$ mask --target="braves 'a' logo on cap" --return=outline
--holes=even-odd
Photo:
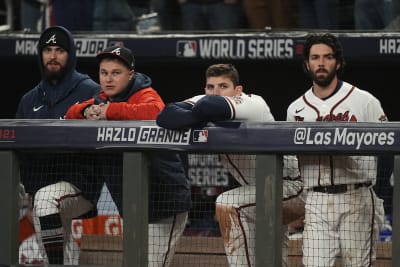
[[[122,54],[121,53],[121,48],[117,48],[113,50],[110,52],[118,55]]]
[[[53,44],[57,44],[56,38],[56,34],[54,34],[44,43],[48,44],[53,43]]]

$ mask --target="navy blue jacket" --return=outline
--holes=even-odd
[[[167,104],[157,117],[156,121],[159,126],[169,129],[178,129],[204,126],[209,122],[229,119],[231,115],[230,109],[226,101],[223,97],[216,95],[206,95],[196,102],[198,103],[184,102],[186,101],[171,103]]]
[[[16,115],[16,119],[63,119],[67,110],[72,104],[89,99],[99,92],[100,86],[86,75],[79,73],[75,70],[76,64],[76,52],[73,39],[69,31],[62,27],[59,27],[69,36],[70,50],[63,78],[55,85],[51,85],[46,79],[44,75],[44,67],[42,61],[42,51],[38,51],[39,66],[42,74],[42,80],[31,90],[26,93],[22,98],[19,103]],[[94,205],[97,201],[103,183],[98,181],[99,174],[96,167],[93,167],[86,163],[95,161],[92,156],[87,154],[47,152],[43,151],[24,151],[23,153],[19,153],[21,180],[24,185],[27,192],[33,195],[38,190],[43,187],[62,180],[70,182],[80,189],[87,199],[91,200]]]

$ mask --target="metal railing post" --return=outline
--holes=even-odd
[[[123,267],[140,266],[148,266],[148,174],[145,153],[135,152],[124,152],[123,161],[123,208],[124,212],[123,217]]]
[[[282,172],[283,170],[282,157],[278,155],[257,155],[256,168],[256,254],[256,267],[275,266],[281,266],[282,264],[282,206]]]
[[[399,206],[400,197],[400,156],[395,154],[394,169],[393,173],[394,177],[394,186],[393,191],[392,210],[393,214],[392,221],[392,230],[393,228],[392,235],[392,266],[400,266],[400,257],[395,256],[400,254],[400,204]]]
[[[14,152],[10,151],[0,151],[0,167],[1,171],[0,188],[0,202],[2,206],[2,211],[3,215],[0,221],[0,265],[9,266],[15,266],[18,262],[18,225],[19,203],[20,202],[19,195],[19,176],[18,161]]]

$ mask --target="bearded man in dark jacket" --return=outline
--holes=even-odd
[[[96,203],[103,184],[98,182],[98,173],[94,172],[95,167],[88,164],[88,155],[81,154],[29,151],[20,151],[19,155],[21,175],[21,180],[25,187],[27,192],[33,196],[33,219],[40,249],[46,263],[53,264],[77,264],[79,251],[71,237],[71,220],[96,209]],[[90,98],[99,92],[100,86],[87,75],[80,73],[76,70],[76,50],[71,33],[63,27],[57,26],[45,29],[38,40],[38,57],[42,80],[32,89],[23,96],[19,103],[16,115],[16,119],[64,119],[67,109],[72,105]]]

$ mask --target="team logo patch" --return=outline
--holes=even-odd
[[[233,96],[232,99],[236,104],[237,105],[239,105],[243,103],[243,98],[240,96]]]
[[[54,34],[44,43],[48,44],[52,43],[53,44],[57,44],[56,35],[57,34]]]
[[[194,130],[193,135],[193,142],[202,143],[204,143],[208,141],[208,130]]]
[[[113,53],[117,55],[120,55],[121,53],[121,48],[117,48],[111,51],[111,53]]]
[[[192,58],[197,56],[197,42],[194,40],[189,40],[185,41],[181,40],[179,41],[177,41],[177,47],[176,45],[177,53],[177,57],[181,57]]]

